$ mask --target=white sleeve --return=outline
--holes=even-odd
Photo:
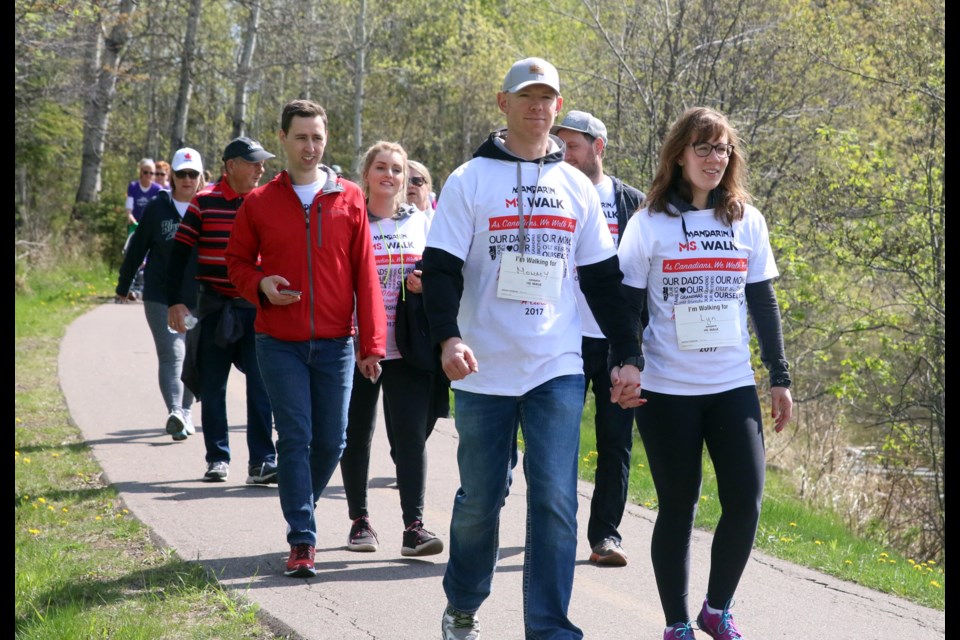
[[[599,197],[592,183],[584,194],[584,215],[580,221],[575,249],[574,260],[576,266],[583,266],[597,263],[612,257],[616,252],[616,247],[603,214]]]
[[[640,215],[647,215],[647,210],[645,209],[629,218],[625,229],[621,234],[621,240],[618,250],[618,254],[621,271],[624,275],[623,284],[636,288],[647,289],[650,266],[650,261],[645,247],[642,241]]]
[[[463,173],[462,168],[449,177],[441,192],[436,211],[431,222],[427,238],[426,246],[443,250],[460,259],[465,261],[470,249],[475,231],[475,209],[464,192]]]

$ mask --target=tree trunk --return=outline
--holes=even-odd
[[[354,175],[359,179],[361,156],[363,151],[362,122],[364,97],[366,30],[365,18],[366,10],[366,0],[360,0],[355,38],[356,60],[354,82],[355,93],[354,98]]]
[[[241,58],[238,67],[235,94],[232,137],[237,137],[245,135],[246,123],[246,110],[249,91],[248,85],[251,71],[252,59],[256,44],[256,40],[261,4],[261,0],[254,0],[251,5],[250,15],[248,21]]]
[[[181,63],[179,91],[172,124],[170,143],[169,157],[173,158],[175,151],[185,146],[185,139],[190,100],[193,87],[193,70],[196,53],[196,40],[202,0],[192,0],[189,11]]]
[[[117,20],[106,40],[101,40],[100,19],[98,15],[95,35],[91,31],[90,54],[91,65],[96,64],[95,83],[86,100],[83,138],[81,175],[75,203],[95,202],[98,198],[101,185],[101,172],[104,147],[122,54],[130,36],[130,19],[136,6],[134,0],[120,0]],[[73,215],[75,219],[78,215],[78,209],[74,206]]]

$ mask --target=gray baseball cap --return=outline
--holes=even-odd
[[[502,91],[508,93],[514,93],[529,85],[542,84],[549,86],[559,95],[560,91],[559,74],[554,66],[542,58],[531,57],[515,62],[506,75],[502,87]]]
[[[578,111],[574,110],[569,112],[565,117],[560,124],[556,125],[551,129],[551,133],[556,134],[559,129],[567,129],[583,133],[595,138],[601,138],[606,146],[608,141],[607,134],[607,130],[603,122],[589,113],[582,111]]]

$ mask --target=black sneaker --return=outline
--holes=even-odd
[[[372,528],[368,517],[363,516],[353,521],[348,538],[347,550],[362,552],[373,552],[378,550],[378,538],[376,533]]]
[[[208,464],[207,469],[204,475],[204,480],[210,482],[222,482],[226,480],[228,475],[228,463],[224,461],[216,461]]]
[[[249,474],[245,484],[254,485],[267,485],[277,483],[277,464],[270,462],[265,462],[249,467]]]
[[[444,548],[443,542],[431,532],[423,528],[423,521],[417,520],[404,530],[401,552],[402,556],[425,556],[438,554],[442,552]]]

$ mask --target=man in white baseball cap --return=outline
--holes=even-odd
[[[496,98],[508,126],[491,134],[469,161],[455,170],[443,187],[423,257],[423,296],[433,341],[442,347],[442,366],[454,389],[459,447],[458,459],[461,487],[455,497],[450,530],[450,555],[443,582],[447,603],[441,621],[443,640],[479,640],[478,610],[490,593],[498,555],[497,524],[507,489],[506,475],[516,443],[518,423],[524,435],[528,514],[528,540],[524,557],[524,625],[526,637],[576,640],[584,634],[568,617],[576,554],[577,469],[584,384],[579,318],[570,273],[576,267],[589,304],[610,341],[613,361],[611,400],[626,408],[640,404],[637,330],[619,310],[624,306],[616,247],[605,223],[596,190],[584,174],[563,161],[562,146],[549,134],[562,104],[558,71],[542,58],[526,58],[512,65]]]

